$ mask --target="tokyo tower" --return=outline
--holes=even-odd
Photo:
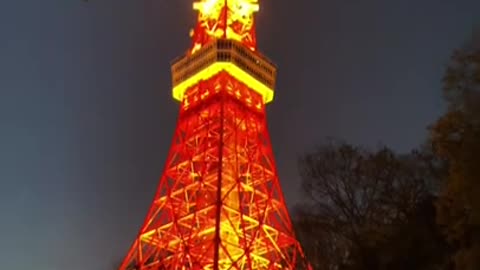
[[[265,106],[273,100],[276,75],[276,66],[257,51],[254,14],[259,10],[258,0],[197,0],[192,7],[198,12],[197,24],[191,32],[193,43],[185,55],[175,61],[172,66],[173,98],[180,102],[180,112],[172,144],[160,183],[150,209],[139,232],[121,265],[119,270],[199,269],[210,270],[243,269],[311,269],[305,259],[300,245],[295,236],[279,182],[267,127]]]

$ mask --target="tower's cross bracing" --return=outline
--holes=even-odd
[[[193,7],[199,13],[196,27],[192,32],[193,45],[185,55],[172,64],[172,96],[181,103],[180,112],[174,138],[158,189],[146,218],[135,240],[119,270],[197,269],[212,270],[240,269],[244,270],[263,269],[311,269],[295,236],[280,186],[267,127],[265,105],[273,100],[276,76],[276,66],[257,51],[256,45],[254,15],[259,9],[258,0],[203,0],[194,2]]]

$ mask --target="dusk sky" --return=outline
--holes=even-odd
[[[0,269],[25,270],[110,270],[124,256],[142,223],[157,187],[176,124],[178,106],[171,97],[170,61],[183,53],[190,44],[188,34],[196,15],[191,8],[192,0],[26,0],[5,0],[0,8]],[[297,159],[303,152],[325,141],[326,137],[341,138],[351,143],[374,147],[382,143],[404,152],[418,146],[426,136],[426,127],[442,113],[441,77],[452,51],[468,39],[475,25],[480,24],[480,0],[263,0],[258,18],[259,48],[279,66],[275,101],[268,108],[269,127],[283,189],[290,208],[300,198]]]

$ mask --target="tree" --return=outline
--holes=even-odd
[[[456,247],[454,259],[457,270],[475,270],[480,269],[480,47],[476,46],[469,46],[455,52],[444,76],[444,94],[448,104],[448,111],[431,127],[430,140],[436,154],[446,162],[448,171],[437,207],[439,214],[438,222],[442,227],[450,243]]]
[[[368,270],[381,269],[433,269],[445,263],[438,258],[447,248],[439,233],[430,227],[435,224],[435,214],[426,205],[433,205],[433,199],[430,195],[431,184],[436,182],[437,172],[434,158],[426,152],[413,152],[407,155],[398,155],[386,147],[373,152],[346,144],[328,143],[301,158],[300,163],[303,190],[305,200],[296,210],[296,226],[299,238],[306,250],[306,254],[316,269],[321,270],[362,269]],[[417,249],[421,246],[424,250],[416,254],[408,250],[408,246]]]

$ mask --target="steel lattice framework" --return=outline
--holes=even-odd
[[[311,269],[295,236],[279,183],[266,122],[265,104],[272,100],[276,71],[275,67],[251,46],[250,40],[218,37],[211,33],[213,39],[198,46],[198,40],[193,39],[192,50],[172,65],[173,93],[174,98],[181,101],[180,115],[165,169],[151,207],[137,237],[120,267],[121,270],[185,269],[293,269]],[[225,0],[204,0],[193,5],[198,9],[201,4],[222,9],[230,7]],[[232,3],[256,6],[256,0],[231,0]],[[199,25],[206,18],[202,14],[199,18]],[[251,11],[259,10],[251,7]]]

